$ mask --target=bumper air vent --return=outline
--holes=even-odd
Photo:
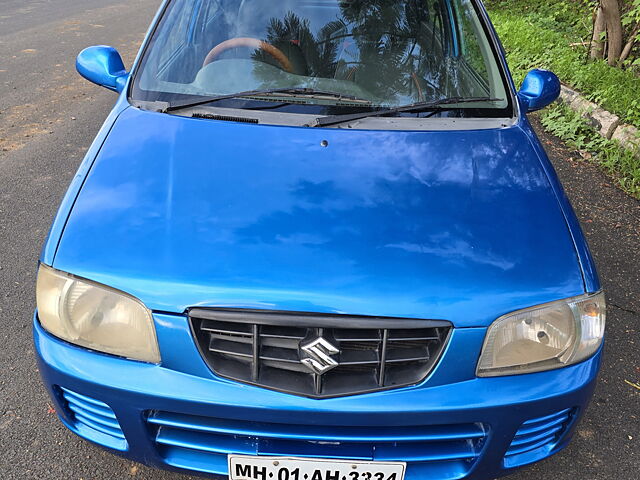
[[[518,430],[510,446],[505,455],[504,463],[506,468],[511,468],[535,462],[550,455],[552,451],[560,442],[571,424],[574,417],[574,409],[566,409],[551,415],[526,421]]]
[[[436,478],[440,480],[451,480],[463,478],[468,474],[481,454],[488,435],[487,427],[480,423],[444,425],[385,426],[313,425],[285,424],[213,418],[158,411],[147,412],[146,419],[156,442],[157,448],[167,464],[175,467],[220,475],[227,475],[227,454],[233,454],[313,457],[383,461],[406,461],[408,478]]]
[[[70,428],[82,437],[110,448],[122,451],[127,450],[127,443],[124,434],[114,413],[108,405],[100,401],[64,388],[59,387],[63,401],[63,405],[67,412],[68,416],[73,422]]]

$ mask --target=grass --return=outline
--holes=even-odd
[[[558,0],[551,2],[532,2],[528,0],[488,0],[487,4],[490,14],[507,53],[509,65],[517,85],[521,83],[527,73],[533,68],[546,68],[557,74],[563,82],[579,91],[586,97],[609,111],[617,114],[625,122],[640,128],[640,77],[631,71],[612,67],[603,61],[592,61],[588,59],[588,45],[582,45],[591,37],[591,2],[587,0]],[[625,150],[616,142],[601,138],[580,115],[564,105],[554,105],[541,113],[542,122],[546,130],[562,139],[571,147],[582,152],[584,157],[596,162],[630,195],[640,199],[640,159],[638,153]]]
[[[563,104],[555,104],[540,113],[543,126],[548,132],[560,138],[570,147],[581,152],[585,158],[596,162],[613,178],[624,191],[636,198],[640,198],[640,160],[636,153],[623,149],[619,143],[604,138],[597,134],[581,115]]]
[[[619,116],[626,122],[640,128],[640,77],[632,71],[609,66],[605,61],[592,61],[588,59],[588,46],[581,43],[589,41],[591,34],[589,2],[563,0],[552,2],[531,2],[527,0],[490,0],[487,7],[506,50],[510,67],[518,86],[527,72],[534,68],[546,68],[557,74],[564,83],[580,91],[584,96]]]

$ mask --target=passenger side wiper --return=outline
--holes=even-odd
[[[420,102],[391,108],[384,110],[368,111],[359,113],[349,114],[331,115],[317,118],[312,124],[308,124],[309,127],[324,127],[372,117],[377,117],[393,115],[399,113],[405,113],[431,111],[443,111],[451,108],[450,106],[466,103],[487,102],[493,102],[503,100],[501,99],[486,97],[453,97],[429,102]]]
[[[259,96],[267,96],[279,94],[281,95],[302,96],[312,97],[318,99],[324,98],[334,100],[345,100],[351,103],[360,103],[364,105],[371,105],[371,101],[352,96],[339,93],[322,91],[309,88],[292,88],[287,88],[260,90],[253,90],[224,95],[206,97],[200,100],[193,101],[191,100],[173,103],[168,103],[161,109],[161,113],[165,113],[212,103],[223,100],[250,97]]]

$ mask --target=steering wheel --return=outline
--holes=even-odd
[[[293,68],[289,59],[280,49],[270,44],[255,38],[245,37],[236,37],[222,42],[210,50],[203,63],[203,67],[204,67],[216,60],[219,56],[219,55],[228,50],[239,47],[247,47],[262,50],[272,56],[280,65],[284,70],[290,73],[293,73]]]

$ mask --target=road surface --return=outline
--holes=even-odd
[[[108,480],[132,478],[162,480],[190,478],[182,475],[149,469],[112,455],[77,438],[65,430],[57,420],[39,379],[31,344],[31,317],[34,306],[34,284],[38,254],[58,205],[80,161],[116,98],[112,94],[81,79],[74,71],[75,56],[83,47],[99,43],[117,46],[129,66],[160,0],[119,1],[115,0],[0,0],[0,326],[0,479],[58,480],[63,479]],[[640,381],[640,203],[621,193],[598,169],[581,161],[553,138],[542,137],[584,225],[599,266],[609,298],[610,312],[604,367],[593,402],[571,446],[561,454],[510,477],[514,480],[571,479],[631,480],[640,477],[640,392],[624,381]]]

